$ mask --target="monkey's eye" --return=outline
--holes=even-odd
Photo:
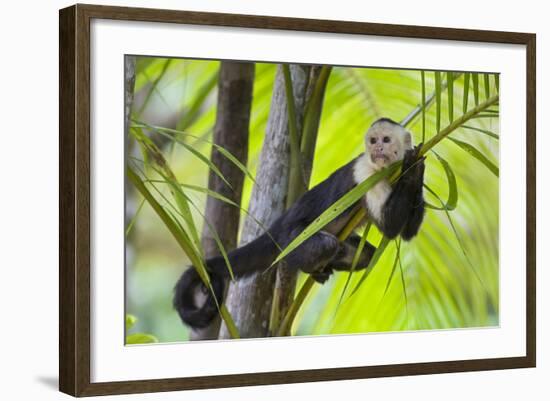
[[[370,139],[370,144],[375,144],[377,140],[376,138],[372,137]]]
[[[385,143],[389,143],[390,141],[390,137],[388,136],[384,136],[383,141]]]

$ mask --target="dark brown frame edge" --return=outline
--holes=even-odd
[[[84,396],[165,391],[351,379],[534,367],[536,363],[536,267],[535,263],[536,231],[536,136],[536,34],[490,31],[323,20],[119,7],[78,4],[61,10],[59,16],[60,97],[59,110],[60,129],[59,202],[59,258],[59,387],[61,391],[74,396]],[[526,356],[518,357],[324,369],[165,379],[90,383],[90,112],[89,108],[90,80],[90,22],[91,18],[237,27],[401,37],[517,44],[526,45],[527,87],[527,185],[526,332]]]

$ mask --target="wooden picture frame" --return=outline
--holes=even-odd
[[[75,396],[85,396],[257,385],[351,379],[534,367],[536,359],[536,317],[535,313],[536,287],[535,259],[536,229],[536,208],[535,168],[536,148],[535,129],[536,111],[535,60],[536,40],[535,34],[337,21],[164,10],[87,5],[77,5],[60,10],[59,20],[60,33],[59,106],[60,135],[59,216],[60,231],[59,348],[59,387],[62,392]],[[527,176],[526,211],[526,324],[525,328],[526,356],[357,367],[348,367],[208,376],[108,382],[91,382],[90,375],[91,354],[90,311],[90,215],[91,211],[90,184],[90,21],[99,19],[264,29],[397,37],[401,38],[434,39],[522,45],[526,47],[526,108]]]

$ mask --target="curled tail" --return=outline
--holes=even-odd
[[[173,305],[183,322],[193,328],[206,328],[218,313],[218,307],[223,301],[223,296],[225,284],[225,278],[217,273],[210,274],[210,280],[215,298],[211,291],[204,285],[199,275],[194,267],[191,267],[182,274],[175,287],[174,292]],[[195,300],[199,289],[203,292],[206,299],[202,305],[197,305]]]
[[[204,285],[195,268],[191,267],[184,272],[178,281],[174,289],[173,305],[183,322],[193,328],[204,328],[208,326],[218,313],[218,307],[222,304],[226,280],[229,276],[229,272],[223,257],[216,257],[205,261],[209,272],[213,292]],[[228,255],[235,277],[241,277],[256,271],[262,271],[268,268],[276,257],[277,249],[270,238],[265,234],[248,244],[232,251]],[[200,290],[206,299],[203,303],[197,302]]]

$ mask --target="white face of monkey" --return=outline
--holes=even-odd
[[[412,148],[412,143],[411,134],[400,125],[384,119],[375,122],[368,130],[365,137],[366,150],[368,155],[370,164],[377,169],[386,167],[399,160],[403,159],[405,151]]]

